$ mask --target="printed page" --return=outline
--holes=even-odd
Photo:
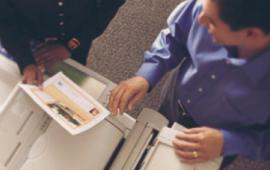
[[[42,87],[39,87],[32,85],[21,84],[20,86],[36,103],[56,121],[71,134],[75,135],[85,131],[91,128],[103,120],[107,116],[109,115],[109,111],[91,96],[80,88],[78,85],[73,82],[61,72],[48,79],[42,84]]]

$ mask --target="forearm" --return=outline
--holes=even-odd
[[[221,130],[224,136],[224,141],[223,154],[224,156],[235,155],[239,155],[247,157],[254,160],[269,160],[270,158],[270,142],[269,144],[270,136],[270,129],[268,128],[269,129],[259,130],[261,131],[255,130],[237,130],[239,131],[225,130],[223,129]]]
[[[136,75],[144,77],[145,79],[149,81],[150,85],[150,89],[152,89],[155,85],[162,77],[165,73],[176,67],[181,62],[183,58],[187,56],[188,54],[185,43],[177,41],[172,35],[169,28],[160,32],[160,33],[154,42],[151,49],[145,53],[144,57],[144,61],[142,65],[138,71],[137,71]]]
[[[4,47],[13,58],[15,59],[19,66],[21,71],[29,64],[30,64],[34,63],[34,59],[33,59],[29,45],[30,38],[29,37],[30,33],[30,29],[27,25],[27,23],[21,14],[19,14],[17,10],[16,10],[11,2],[7,0],[1,0],[0,3],[0,38],[2,43]]]
[[[3,24],[0,24],[0,33],[1,41],[3,46],[7,51],[15,60],[19,66],[21,73],[23,70],[27,65],[35,63],[34,59],[32,56],[32,55],[29,44],[29,38],[26,37],[20,34],[24,34],[22,33],[16,29],[13,28],[13,26],[7,26]]]
[[[167,21],[168,25],[167,29],[162,30],[154,42],[151,49],[145,53],[144,58],[144,62],[136,74],[143,77],[149,81],[150,85],[150,89],[152,89],[165,73],[169,71],[179,65],[183,58],[189,56],[189,54],[186,46],[187,40],[188,35],[194,19],[193,15],[193,9],[196,2],[197,1],[191,0],[181,4],[172,12]]]

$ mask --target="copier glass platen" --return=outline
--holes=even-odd
[[[20,80],[21,76],[15,63],[0,56],[0,81],[1,85],[0,108],[0,170],[104,170],[102,169],[123,170],[142,169],[147,170],[156,169],[156,167],[161,167],[159,159],[168,154],[167,158],[175,158],[168,160],[164,160],[164,162],[169,161],[169,164],[177,165],[172,170],[176,167],[179,169],[179,161],[170,147],[172,147],[170,136],[175,130],[168,128],[163,128],[169,123],[163,116],[150,109],[144,109],[137,119],[137,120],[126,114],[114,117],[109,116],[99,124],[86,132],[72,136],[56,123],[40,108],[16,85]],[[46,74],[49,76],[61,71],[71,79],[78,84],[101,103],[105,106],[107,105],[110,92],[116,85],[108,79],[68,58],[65,62],[56,64],[47,69]],[[214,169],[218,169],[221,159],[220,158],[212,162]],[[200,169],[204,166],[196,166]],[[167,149],[163,146],[169,146]]]

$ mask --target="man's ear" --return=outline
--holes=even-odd
[[[248,28],[244,31],[246,31],[246,37],[249,38],[255,39],[265,36],[265,34],[260,28],[252,27],[253,28]]]

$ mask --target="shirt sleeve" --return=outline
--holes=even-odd
[[[224,136],[224,143],[223,154],[224,156],[235,155],[240,155],[255,160],[269,160],[270,158],[270,142],[269,144],[270,136],[270,127],[268,124],[268,127],[261,127],[257,128],[255,127],[251,129],[235,130],[227,130],[223,129],[221,130]]]
[[[5,0],[1,0],[0,3],[0,36],[1,42],[3,46],[7,51],[15,60],[19,66],[21,73],[23,70],[27,65],[35,63],[34,59],[30,50],[30,47],[29,43],[30,39],[29,32],[29,28],[27,28],[27,21],[20,15],[19,15],[10,2],[10,1]]]
[[[86,56],[75,56],[78,55],[87,55],[87,53],[89,50],[92,40],[96,38],[99,34],[98,25],[98,9],[97,2],[95,1],[89,1],[89,7],[88,11],[90,12],[84,15],[88,15],[87,20],[82,27],[82,29],[73,37],[79,40],[81,45],[77,48],[75,50],[71,50],[72,56],[86,58]]]
[[[153,44],[150,50],[145,52],[144,57],[144,61],[143,63],[135,75],[144,77],[149,82],[150,86],[150,91],[165,73],[174,68],[181,62],[183,58],[187,56],[188,54],[186,46],[187,36],[188,38],[189,31],[193,22],[196,17],[193,16],[194,8],[197,0],[187,0],[182,3],[172,12],[167,21],[168,27],[160,32]]]

